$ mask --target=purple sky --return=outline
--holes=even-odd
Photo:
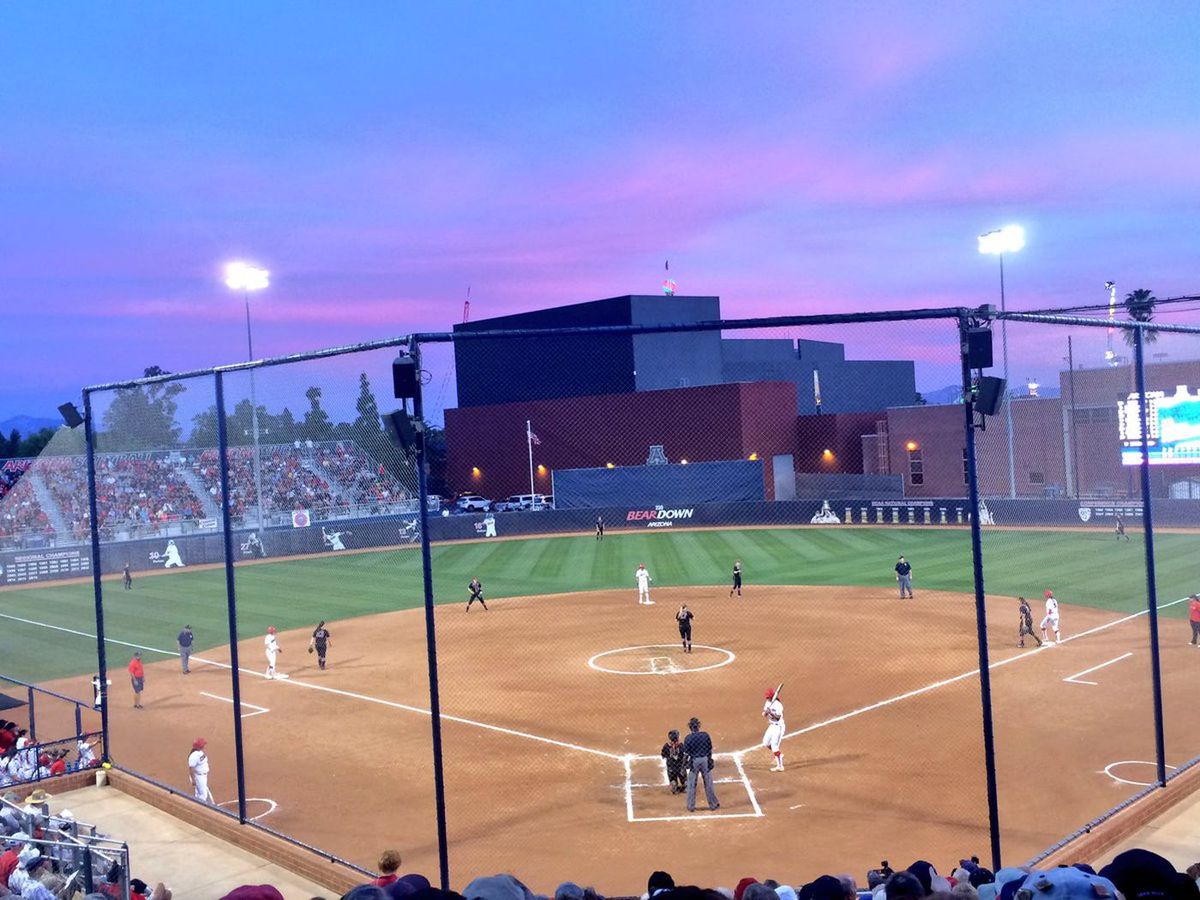
[[[1005,265],[1011,309],[1101,302],[1105,279],[1169,296],[1200,291],[1200,6],[1188,3],[853,3],[756,6],[694,3],[518,4],[238,2],[194,4],[5,4],[0,10],[0,309],[0,414],[47,414],[86,383],[136,376],[151,363],[176,371],[243,358],[242,304],[220,282],[222,262],[244,256],[273,270],[273,286],[255,301],[255,351],[271,355],[454,324],[470,284],[475,318],[625,293],[656,293],[667,257],[681,293],[719,294],[727,317],[998,302],[997,261],[976,253],[976,234],[1014,221],[1026,226],[1030,244]],[[919,386],[932,389],[953,380],[952,343],[914,328],[892,337],[879,330],[844,336],[856,357],[920,355]],[[1051,378],[1061,354],[1057,340],[1025,333],[1013,352],[1015,377]],[[1097,364],[1103,336],[1091,333],[1081,350]],[[1169,349],[1173,356],[1200,356],[1198,342]]]

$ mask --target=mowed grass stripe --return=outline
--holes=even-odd
[[[968,531],[885,526],[878,528],[675,530],[609,533],[601,543],[590,536],[542,537],[436,546],[432,549],[436,603],[465,603],[467,581],[478,574],[488,599],[613,588],[634,591],[634,570],[645,561],[659,586],[728,584],[734,558],[743,559],[747,585],[794,584],[893,586],[895,558],[902,553],[913,563],[915,588],[973,592]],[[237,565],[236,580],[240,637],[260,635],[269,624],[284,629],[417,606],[424,602],[419,549],[406,549]],[[1052,587],[1061,601],[1129,612],[1145,607],[1144,549],[1140,537],[1118,544],[1107,531],[999,531],[983,529],[987,593],[1040,598],[1043,588]],[[135,578],[134,591],[123,591],[119,581],[105,582],[105,613],[109,637],[170,650],[183,623],[194,626],[200,651],[227,642],[224,571],[192,569]],[[95,664],[65,635],[0,619],[0,671],[29,681],[92,671]],[[37,589],[0,593],[0,612],[88,632],[95,631],[91,584],[50,584]],[[1160,601],[1172,600],[1200,589],[1200,537],[1189,534],[1157,535]],[[1168,616],[1185,616],[1183,604],[1163,612]]]

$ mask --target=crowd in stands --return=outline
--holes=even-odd
[[[1145,849],[1125,850],[1097,872],[1088,864],[1047,868],[1011,867],[992,872],[980,864],[977,856],[957,861],[943,877],[930,862],[918,860],[900,872],[883,865],[866,873],[866,889],[860,889],[853,875],[829,874],[791,884],[776,879],[743,877],[731,887],[704,887],[680,884],[664,870],[651,874],[641,900],[1200,900],[1200,862],[1179,873],[1166,858]],[[402,860],[396,851],[385,851],[379,862],[380,875],[369,883],[354,887],[340,899],[344,900],[551,900],[603,900],[595,890],[567,881],[557,886],[552,894],[537,894],[510,873],[473,879],[459,892],[436,889],[420,874],[397,875]],[[283,900],[283,895],[271,885],[245,885],[225,895],[221,900]]]
[[[23,477],[15,483],[0,500],[0,541],[14,539],[23,534],[31,533],[41,535],[52,539],[55,535],[55,530],[49,518],[38,502],[28,479]]]
[[[101,528],[150,534],[171,523],[192,521],[207,517],[206,507],[184,476],[184,468],[192,470],[216,505],[220,499],[220,475],[216,449],[200,450],[97,454],[96,459],[97,504]],[[351,441],[311,445],[275,445],[262,447],[261,475],[266,512],[282,515],[300,509],[348,514],[353,506],[364,506],[363,513],[378,512],[382,504],[407,499],[407,494],[386,470]],[[46,485],[70,534],[57,536],[80,542],[88,539],[90,527],[85,457],[79,456],[38,458],[33,469]],[[35,533],[51,539],[56,537],[51,518],[39,503],[31,485],[17,470],[0,470],[0,541],[10,543],[21,534]],[[233,448],[228,452],[231,513],[235,520],[243,519],[257,504],[252,448]]]

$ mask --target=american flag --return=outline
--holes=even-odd
[[[540,446],[541,442],[537,435],[531,431],[529,433],[529,438],[532,444]]]

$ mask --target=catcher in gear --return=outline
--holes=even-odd
[[[690,765],[690,760],[683,748],[678,730],[671,729],[668,734],[668,741],[662,746],[661,755],[665,762],[666,770],[672,793],[677,794],[686,791],[686,772]]]

